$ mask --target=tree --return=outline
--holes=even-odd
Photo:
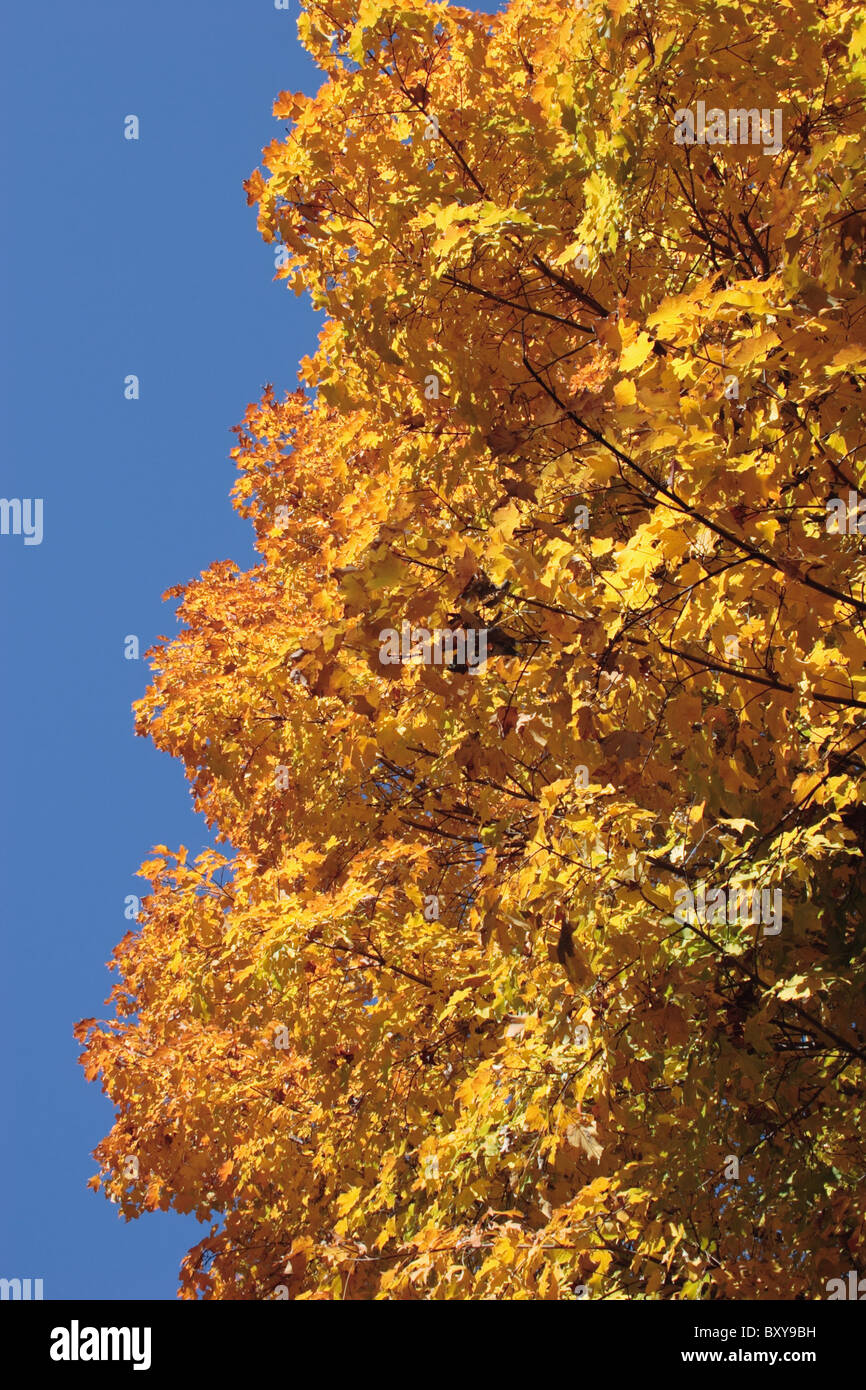
[[[866,589],[859,506],[866,351],[863,140],[866,25],[852,0],[777,6],[516,0],[496,19],[422,1],[328,0],[301,13],[300,35],[328,79],[315,99],[283,92],[273,108],[289,125],[246,185],[265,240],[283,247],[278,274],[326,315],[302,389],[280,401],[270,388],[238,428],[236,508],[254,524],[262,562],[248,574],[225,561],[179,591],[182,632],[155,649],[153,686],[137,705],[137,731],[184,761],[196,801],[227,852],[154,851],[140,925],[116,949],[115,1018],[79,1024],[86,1065],[118,1107],[96,1179],[127,1216],[170,1206],[215,1223],[183,1265],[185,1298],[825,1298],[829,1280],[864,1267],[864,836]]]

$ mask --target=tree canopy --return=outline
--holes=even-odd
[[[178,590],[181,633],[153,649],[153,684],[136,706],[137,731],[184,762],[195,800],[223,846],[196,857],[159,845],[140,871],[150,883],[139,923],[115,950],[114,1018],[78,1024],[88,1077],[98,1075],[117,1112],[94,1179],[128,1217],[169,1206],[213,1224],[182,1266],[181,1297],[345,1299],[826,1298],[827,1282],[866,1262],[863,1085],[866,1045],[863,786],[866,775],[866,575],[858,491],[864,466],[866,21],[854,0],[779,0],[772,8],[717,0],[515,0],[495,18],[423,0],[308,0],[298,30],[326,78],[315,98],[283,91],[273,107],[284,128],[245,187],[282,279],[324,314],[319,343],[293,393],[266,392],[237,429],[235,507],[254,525],[261,562],[246,574],[225,560]],[[417,633],[484,634],[487,663],[425,657]],[[416,659],[382,660],[384,633],[407,634]]]

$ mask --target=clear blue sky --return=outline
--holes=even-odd
[[[297,362],[313,345],[317,322],[305,303],[273,281],[273,252],[259,240],[241,185],[282,126],[271,117],[272,100],[281,89],[316,91],[321,79],[296,40],[297,3],[279,12],[270,0],[31,1],[6,7],[2,23],[0,275],[1,496],[44,499],[43,543],[25,547],[23,536],[0,535],[0,725],[3,735],[0,829],[2,877],[2,1110],[0,1277],[43,1278],[46,1299],[171,1299],[182,1255],[207,1231],[192,1218],[158,1212],[128,1224],[85,1184],[96,1168],[90,1152],[111,1124],[111,1106],[80,1069],[71,1026],[82,1016],[101,1016],[112,979],[104,965],[125,930],[124,898],[145,888],[134,872],[156,842],[198,851],[210,838],[191,806],[182,767],[134,736],[130,704],[146,688],[147,666],[123,657],[123,637],[136,633],[143,653],[158,634],[176,631],[172,609],[159,596],[220,559],[253,564],[252,530],[230,508],[232,427],[269,380],[279,392],[297,386]],[[140,141],[123,139],[124,117],[140,117]],[[140,400],[124,400],[124,377],[140,376]],[[471,7],[494,12],[496,0],[483,0]]]

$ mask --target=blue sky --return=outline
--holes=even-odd
[[[125,930],[124,899],[144,889],[134,872],[155,843],[186,844],[193,855],[209,840],[207,828],[193,813],[182,767],[134,735],[130,706],[147,685],[147,664],[123,657],[124,637],[137,634],[143,653],[158,634],[176,631],[172,609],[159,596],[220,559],[253,564],[252,529],[231,510],[231,429],[269,380],[279,392],[296,387],[298,361],[313,345],[317,323],[307,304],[273,281],[273,252],[259,240],[241,185],[282,126],[271,117],[272,100],[281,89],[316,91],[321,78],[296,41],[297,3],[279,12],[270,0],[153,0],[130,6],[111,0],[43,0],[7,7],[2,24],[0,285],[2,412],[2,497],[44,499],[43,543],[25,546],[23,536],[0,535],[0,717],[4,738],[0,825],[3,921],[0,1020],[3,1034],[0,1277],[43,1278],[46,1299],[172,1299],[182,1255],[207,1230],[190,1217],[157,1213],[128,1224],[85,1184],[96,1168],[90,1152],[111,1124],[111,1106],[80,1069],[71,1026],[82,1016],[101,1016],[112,979],[104,965]],[[124,378],[140,377],[140,400],[124,400]],[[140,140],[124,140],[124,117],[140,119]]]

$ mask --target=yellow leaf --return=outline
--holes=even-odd
[[[620,357],[618,365],[620,371],[624,373],[642,365],[652,352],[653,341],[646,332],[641,332],[634,342],[624,349]]]

